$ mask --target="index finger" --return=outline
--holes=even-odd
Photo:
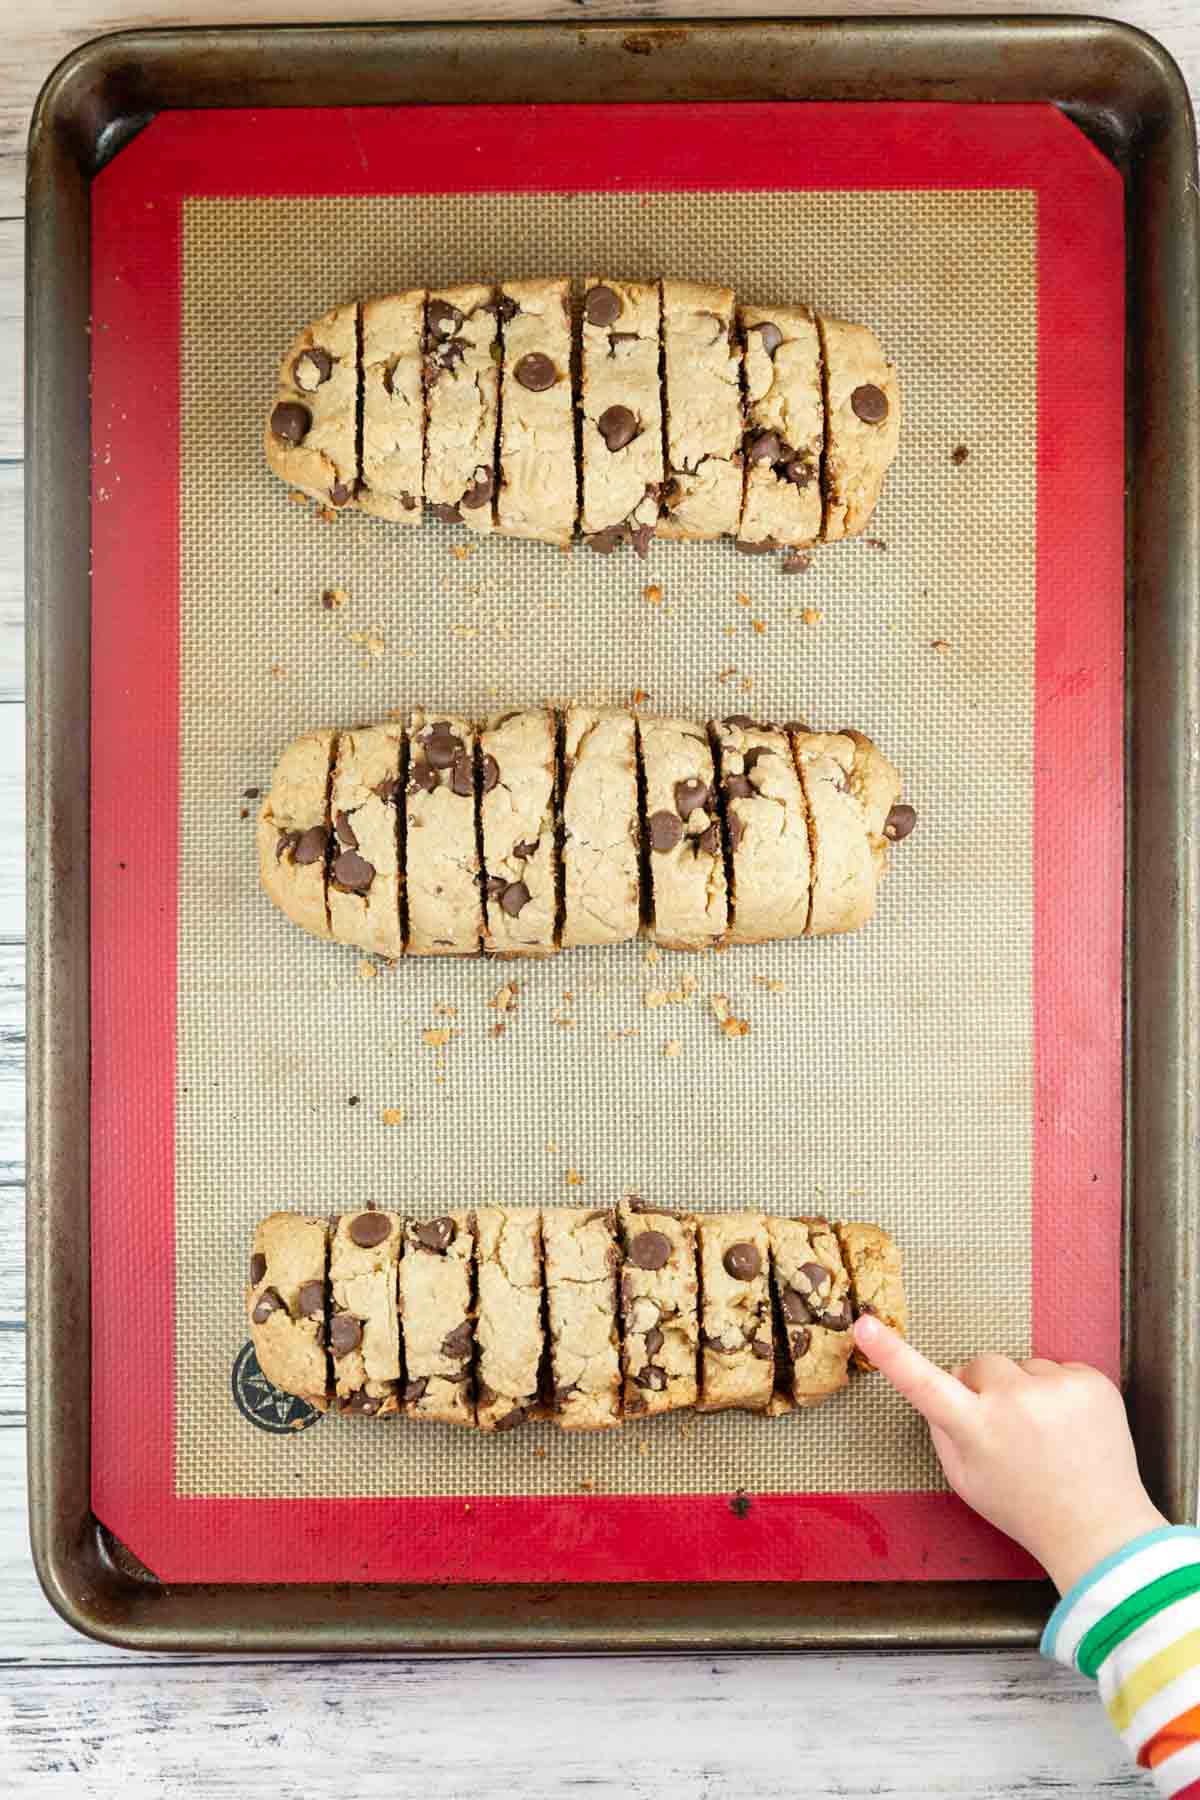
[[[914,1406],[930,1424],[952,1434],[969,1417],[977,1402],[977,1397],[953,1376],[930,1361],[879,1319],[866,1315],[855,1322],[854,1333],[857,1346],[887,1378],[896,1390]]]

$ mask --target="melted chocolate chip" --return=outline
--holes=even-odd
[[[754,1337],[750,1342],[750,1347],[753,1355],[760,1360],[771,1360],[773,1353],[771,1342]]]
[[[656,1271],[662,1269],[670,1259],[671,1245],[665,1234],[652,1230],[640,1232],[632,1241],[629,1250],[630,1261],[637,1267],[647,1271]]]
[[[474,778],[471,758],[465,750],[456,751],[451,765],[450,784],[451,792],[460,797],[471,797],[474,791]]]
[[[329,379],[333,368],[333,358],[324,348],[314,346],[304,351],[297,357],[293,366],[293,377],[297,386],[308,393]]]
[[[434,515],[439,521],[449,524],[457,524],[462,523],[462,515],[457,505],[443,502],[431,503],[431,509]]]
[[[770,553],[781,547],[778,542],[772,536],[758,542],[751,542],[739,539],[735,541],[735,551],[747,555],[756,555]]]
[[[524,841],[513,845],[513,855],[522,860],[529,860],[535,855],[538,849],[540,840],[536,840],[532,842]]]
[[[755,790],[747,775],[740,773],[732,773],[725,779],[725,791],[727,796],[731,798],[743,798],[753,796]]]
[[[715,858],[720,853],[720,835],[718,822],[714,820],[696,840],[696,849]]]
[[[438,785],[436,772],[427,761],[420,759],[413,762],[410,767],[409,792],[419,791],[430,792]]]
[[[452,733],[447,722],[443,721],[431,726],[427,735],[422,738],[422,745],[426,759],[434,770],[448,769],[452,766],[456,753],[462,752],[465,748],[462,738]]]
[[[311,414],[307,408],[297,402],[282,402],[275,407],[271,415],[270,426],[272,433],[279,441],[294,446],[301,444],[311,427]]]
[[[325,855],[328,833],[324,827],[317,826],[309,829],[300,835],[293,851],[293,863],[300,866],[307,866],[322,860]]]
[[[614,551],[627,539],[627,526],[622,523],[605,527],[591,534],[587,540],[590,549],[599,554],[608,554]]]
[[[267,1268],[267,1258],[261,1253],[256,1252],[252,1255],[250,1263],[250,1284],[255,1287],[262,1281],[265,1276]]]
[[[348,1228],[349,1236],[356,1245],[363,1248],[371,1248],[383,1243],[391,1234],[391,1222],[385,1214],[377,1211],[368,1211],[354,1217]]]
[[[486,754],[482,757],[481,766],[481,791],[484,795],[489,792],[497,785],[499,778],[499,770],[497,760],[490,755]]]
[[[796,1288],[790,1287],[782,1291],[780,1298],[781,1309],[786,1323],[796,1323],[805,1321],[811,1316],[806,1297]]]
[[[730,715],[721,722],[727,726],[744,729],[756,729],[756,721],[747,715]]]
[[[778,435],[773,431],[767,430],[760,432],[750,440],[747,449],[748,458],[751,464],[763,461],[775,463],[781,459],[781,447]]]
[[[532,392],[543,392],[554,386],[557,378],[557,370],[550,357],[540,352],[530,352],[521,357],[514,370],[514,378],[518,384]]]
[[[451,1359],[464,1359],[470,1355],[473,1342],[472,1326],[470,1320],[464,1320],[445,1335],[441,1347],[443,1355]]]
[[[413,1233],[418,1243],[427,1250],[438,1252],[444,1252],[454,1240],[456,1233],[455,1220],[445,1215],[433,1220],[419,1223],[414,1226]]]
[[[663,1391],[667,1385],[667,1375],[665,1370],[655,1364],[647,1364],[644,1368],[634,1379],[638,1386],[654,1391]]]
[[[403,1399],[406,1404],[415,1404],[423,1398],[428,1386],[428,1378],[422,1377],[408,1382],[404,1388]]]
[[[339,1358],[351,1352],[360,1345],[362,1337],[362,1329],[360,1321],[351,1314],[344,1312],[335,1312],[330,1323],[330,1347],[334,1357]]]
[[[783,341],[782,333],[779,327],[773,321],[764,321],[749,328],[749,330],[759,332],[763,349],[769,357],[774,358],[775,353]]]
[[[286,1311],[285,1303],[276,1289],[272,1287],[266,1289],[259,1295],[253,1310],[253,1323],[262,1324],[276,1311],[282,1310]]]
[[[475,468],[472,484],[463,495],[459,505],[468,509],[474,510],[484,506],[492,499],[494,492],[494,480],[493,471],[490,465],[481,465]]]
[[[338,811],[335,816],[335,830],[339,843],[345,847],[356,850],[358,846],[358,841],[347,811]]]
[[[664,1336],[661,1330],[657,1326],[652,1328],[645,1334],[645,1347],[647,1355],[651,1357],[656,1356],[663,1346]]]
[[[588,291],[585,301],[585,315],[588,323],[597,327],[604,328],[614,323],[621,314],[622,306],[620,296],[612,289],[602,285],[596,285]]]
[[[679,844],[683,835],[683,828],[678,814],[660,810],[651,815],[648,821],[650,844],[653,851],[661,853],[669,852]]]
[[[529,889],[524,881],[506,883],[499,897],[499,902],[502,910],[509,916],[516,917],[529,902],[531,897]]]
[[[465,319],[461,311],[447,301],[437,298],[429,300],[426,311],[426,328],[429,337],[435,344],[453,336],[460,329]]]
[[[686,821],[694,810],[709,808],[711,799],[709,788],[706,782],[697,778],[693,778],[677,782],[674,789],[676,807],[681,819]]]
[[[501,295],[496,300],[486,303],[482,310],[493,312],[501,324],[507,323],[520,312],[519,304],[509,296]]]
[[[331,488],[329,497],[331,504],[335,507],[341,507],[347,504],[353,496],[353,489],[351,485],[339,482]]]
[[[386,803],[394,802],[399,791],[400,783],[398,777],[389,777],[376,784],[372,790],[379,799]]]
[[[758,1276],[761,1270],[761,1255],[756,1245],[748,1241],[737,1241],[726,1250],[723,1259],[723,1265],[727,1273],[736,1280],[749,1281]]]
[[[512,1429],[521,1424],[525,1418],[525,1409],[520,1406],[516,1406],[509,1412],[503,1415],[494,1422],[493,1430],[502,1431]]]
[[[811,1346],[812,1338],[811,1331],[807,1327],[796,1330],[790,1334],[790,1342],[792,1355],[795,1360],[799,1360],[807,1354]]]
[[[832,1277],[829,1270],[822,1265],[815,1262],[802,1264],[797,1273],[808,1282],[810,1290],[813,1296],[819,1296],[821,1289],[827,1286],[832,1287]]]
[[[728,816],[727,827],[731,852],[736,853],[739,848],[746,828],[744,821],[738,812],[731,811]]]
[[[856,387],[851,395],[851,407],[856,416],[862,421],[869,424],[879,424],[887,418],[889,408],[886,394],[876,385],[868,383]]]
[[[354,894],[364,894],[369,891],[375,876],[375,867],[355,851],[346,849],[332,863],[331,878],[339,888]]]
[[[810,464],[800,459],[789,459],[784,464],[783,472],[786,479],[798,488],[803,489],[809,486],[815,478],[815,472]]]
[[[894,842],[898,842],[909,836],[916,824],[917,816],[914,808],[905,804],[899,804],[892,807],[887,817],[884,827],[884,835]]]
[[[620,404],[607,407],[597,420],[597,429],[610,452],[616,452],[627,446],[638,434],[638,419],[630,408]]]
[[[311,1318],[323,1318],[324,1310],[324,1283],[321,1279],[304,1282],[300,1287],[298,1297],[298,1305],[301,1316]]]

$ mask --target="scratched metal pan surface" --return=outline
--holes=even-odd
[[[89,209],[92,177],[163,108],[556,101],[919,100],[1056,103],[1123,173],[1128,237],[1127,779],[1124,1362],[1139,1456],[1153,1495],[1174,1520],[1194,1516],[1200,1407],[1200,1271],[1194,1251],[1198,1208],[1196,943],[1200,564],[1200,301],[1194,132],[1186,91],[1176,66],[1154,41],[1108,20],[1048,19],[850,20],[643,25],[532,25],[172,30],[122,33],[77,49],[48,79],[31,123],[28,206],[27,381],[29,675],[29,1460],[33,1556],[49,1600],[81,1633],[146,1650],[454,1653],[593,1650],[971,1647],[1032,1644],[1045,1614],[1049,1590],[1037,1583],[598,1585],[549,1587],[172,1586],[153,1579],[90,1511],[89,1092]]]

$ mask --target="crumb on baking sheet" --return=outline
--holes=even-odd
[[[371,657],[378,658],[384,654],[386,647],[385,640],[379,632],[374,630],[353,630],[348,633],[350,642],[365,648]]]
[[[454,1034],[453,1029],[448,1027],[426,1028],[421,1033],[423,1042],[426,1046],[436,1049],[442,1049],[448,1044]]]
[[[404,1107],[386,1107],[381,1110],[381,1121],[386,1126],[395,1126],[403,1123],[406,1113]]]
[[[950,653],[952,647],[950,642],[942,638],[938,638],[931,641],[931,648],[937,653],[944,655]]]
[[[812,568],[812,557],[806,553],[796,553],[785,557],[781,564],[781,572],[786,575],[807,573]]]
[[[658,963],[660,956],[660,952],[658,948],[654,946],[650,946],[644,952],[642,960],[646,966],[653,966]]]
[[[324,610],[329,611],[338,610],[349,602],[350,597],[347,591],[340,587],[332,587],[324,590],[321,596],[321,605]]]
[[[450,546],[450,554],[460,561],[464,561],[472,554],[474,546],[467,544],[458,544]]]
[[[760,618],[755,618],[751,620],[752,628],[756,634],[762,635],[766,633],[767,629],[766,621]]]
[[[357,977],[364,981],[375,979],[379,971],[374,962],[365,957],[357,959],[356,968]]]
[[[729,1038],[742,1038],[750,1033],[750,1024],[748,1020],[739,1018],[733,1014],[727,995],[715,993],[709,995],[710,1005],[722,1033]]]
[[[660,605],[663,599],[663,590],[660,584],[653,583],[647,585],[643,590],[643,597],[650,605]]]
[[[271,665],[270,673],[275,680],[283,680],[287,679],[287,672],[281,664],[277,663]]]
[[[736,596],[736,600],[738,605],[748,608],[751,604],[750,596],[740,591]]]
[[[634,689],[631,702],[632,706],[636,708],[645,704],[650,699],[650,694],[639,687]]]
[[[970,453],[968,447],[963,444],[958,444],[951,453],[951,461],[954,466],[961,467],[968,459]]]
[[[582,1186],[584,1183],[584,1178],[582,1174],[574,1168],[568,1168],[565,1175],[565,1181],[567,1186]]]
[[[547,1142],[546,1146],[546,1151],[551,1154],[558,1154],[560,1147],[557,1141],[552,1140]]]
[[[717,677],[718,682],[723,685],[739,672],[736,665],[731,665],[724,668],[718,672]]]
[[[865,546],[872,549],[880,551],[886,551],[888,547],[886,540],[874,537],[866,537],[861,540]]]
[[[666,1058],[678,1058],[682,1052],[682,1045],[680,1040],[676,1039],[671,1039],[666,1041],[663,1048],[663,1053]]]
[[[756,974],[753,978],[755,984],[760,986],[772,993],[782,993],[785,989],[785,984],[783,980]]]

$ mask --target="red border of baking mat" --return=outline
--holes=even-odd
[[[1033,1341],[1039,1354],[1087,1359],[1115,1372],[1118,1354],[1121,1132],[1123,561],[1123,195],[1118,173],[1050,106],[768,104],[623,106],[619,133],[609,108],[567,106],[164,113],[96,179],[93,191],[92,1093],[93,1503],[97,1515],[161,1578],[181,1581],[886,1579],[1013,1578],[1034,1572],[1024,1555],[944,1493],[762,1497],[739,1519],[725,1496],[274,1500],[178,1498],[174,1490],[173,1166],[178,850],[178,528],[181,199],[186,196],[594,189],[598,180],[629,190],[1030,188],[1038,195],[1039,410],[1034,818],[1036,1106],[1033,1215]]]

